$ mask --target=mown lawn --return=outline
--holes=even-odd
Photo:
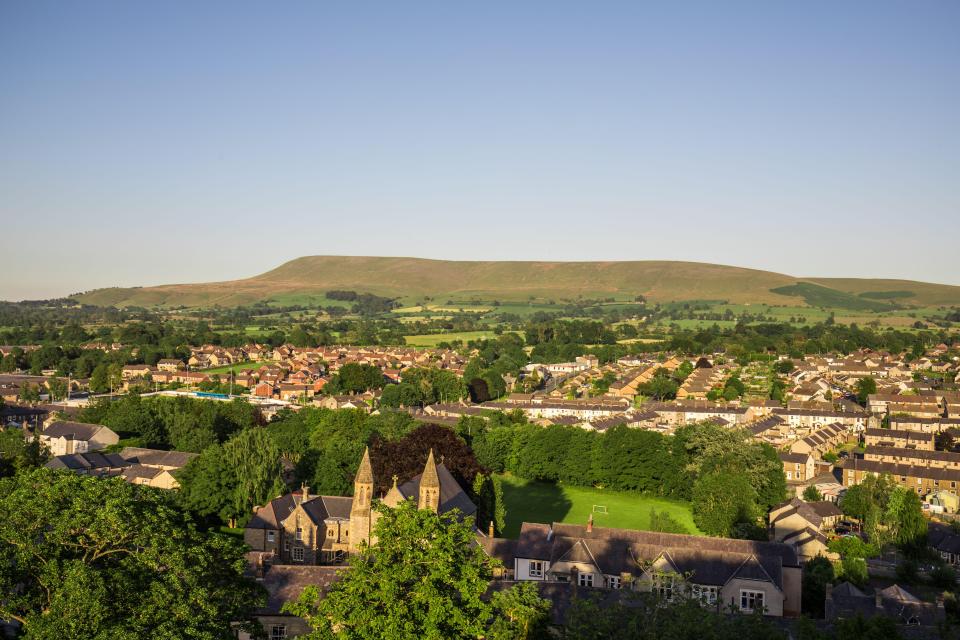
[[[649,528],[651,510],[664,511],[687,528],[689,533],[701,534],[694,524],[690,505],[686,503],[625,492],[528,481],[508,475],[502,475],[503,489],[507,512],[506,537],[517,537],[523,521],[545,523],[560,522],[586,524],[594,505],[606,506],[607,514],[594,512],[594,522],[596,526],[636,529],[643,530]]]
[[[231,365],[227,365],[223,366],[200,370],[203,373],[208,375],[228,373],[231,371],[239,372],[245,370],[258,369],[265,364],[271,364],[273,361],[261,361],[257,362],[243,362]]]

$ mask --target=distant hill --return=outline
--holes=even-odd
[[[664,261],[578,262],[456,261],[385,257],[312,256],[295,259],[261,275],[246,279],[223,282],[101,289],[74,296],[81,302],[104,306],[186,307],[237,306],[262,301],[290,304],[310,302],[321,303],[326,290],[352,290],[411,301],[428,296],[437,301],[479,299],[487,301],[568,300],[579,298],[630,298],[639,294],[654,302],[701,300],[723,300],[733,303],[759,303],[837,307],[855,310],[883,310],[892,304],[913,306],[960,304],[960,287],[900,280],[802,278],[759,270],[703,263]]]

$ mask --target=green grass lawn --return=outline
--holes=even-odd
[[[690,533],[701,534],[693,522],[690,504],[626,492],[527,481],[508,475],[502,475],[503,489],[507,512],[506,537],[517,538],[523,521],[544,523],[561,522],[586,524],[594,505],[603,505],[607,507],[607,514],[594,513],[594,524],[598,526],[646,530],[649,525],[651,509],[665,511],[687,528]]]
[[[228,372],[233,371],[239,372],[245,370],[257,369],[266,364],[272,364],[272,361],[261,361],[259,362],[243,362],[235,364],[200,370],[204,373],[208,375],[228,373]]]

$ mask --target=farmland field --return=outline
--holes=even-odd
[[[518,535],[523,521],[545,523],[560,522],[586,524],[594,505],[606,506],[607,513],[594,513],[594,522],[596,526],[645,530],[649,526],[651,509],[666,512],[694,534],[700,534],[693,521],[690,505],[683,502],[641,495],[636,493],[527,481],[504,474],[501,478],[507,513],[507,524],[505,536],[513,538]]]
[[[461,340],[465,343],[468,341],[473,340],[496,337],[492,331],[466,331],[462,332],[454,332],[437,334],[411,335],[405,336],[405,341],[408,346],[430,348],[434,347],[441,342],[450,342],[454,340]]]

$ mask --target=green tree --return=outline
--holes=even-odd
[[[815,502],[822,501],[823,497],[821,493],[815,485],[810,485],[804,489],[802,496],[803,500],[809,502]]]
[[[693,492],[694,518],[697,527],[709,535],[718,536],[730,536],[737,524],[746,523],[755,523],[758,516],[756,504],[756,490],[747,477],[741,474],[733,474],[720,470],[702,475],[695,483]]]
[[[494,592],[491,599],[493,611],[493,620],[487,636],[492,640],[533,640],[539,638],[549,638],[547,627],[551,605],[550,601],[540,597],[537,582],[519,582],[509,589]]]
[[[865,586],[869,578],[865,559],[849,556],[842,558],[840,566],[840,578],[853,584],[859,587]]]
[[[823,618],[827,584],[833,583],[835,577],[833,565],[830,561],[820,555],[809,560],[804,564],[802,580],[802,592],[801,601],[804,614],[817,618]]]
[[[379,516],[375,529],[377,543],[372,547],[365,546],[349,559],[350,568],[322,599],[315,587],[307,587],[296,602],[286,604],[284,610],[305,619],[315,631],[303,637],[317,639],[440,639],[476,638],[485,635],[493,607],[484,599],[491,577],[490,561],[476,543],[470,521],[461,522],[455,513],[440,515],[428,510],[418,510],[412,502],[406,501],[394,509],[376,505]]]
[[[152,638],[226,640],[235,636],[230,624],[241,622],[253,629],[252,612],[266,600],[262,587],[242,576],[245,565],[243,545],[227,536],[199,531],[171,502],[171,496],[153,488],[128,484],[120,479],[104,479],[70,473],[39,469],[0,481],[0,566],[1,618],[21,622],[27,637],[42,640],[93,640]]]
[[[0,428],[0,476],[12,475],[16,472],[42,466],[49,460],[50,454],[48,448],[35,438],[28,442],[25,438],[22,430],[18,428],[12,428],[6,429]]]
[[[876,381],[871,377],[862,377],[857,380],[855,387],[858,401],[863,405],[866,405],[869,395],[877,393],[877,388]]]
[[[283,493],[285,489],[281,477],[281,463],[279,449],[263,428],[252,428],[240,432],[223,445],[224,462],[235,471],[237,482],[233,500],[234,513],[239,516],[251,513],[254,506],[262,505]]]
[[[108,364],[102,363],[94,367],[90,378],[89,385],[90,390],[95,393],[104,393],[109,391],[109,373]]]
[[[190,461],[178,474],[180,488],[177,495],[185,508],[203,517],[216,516],[225,523],[235,516],[234,496],[237,489],[237,479],[236,470],[228,465],[220,445],[214,444],[207,448],[196,458]]]

